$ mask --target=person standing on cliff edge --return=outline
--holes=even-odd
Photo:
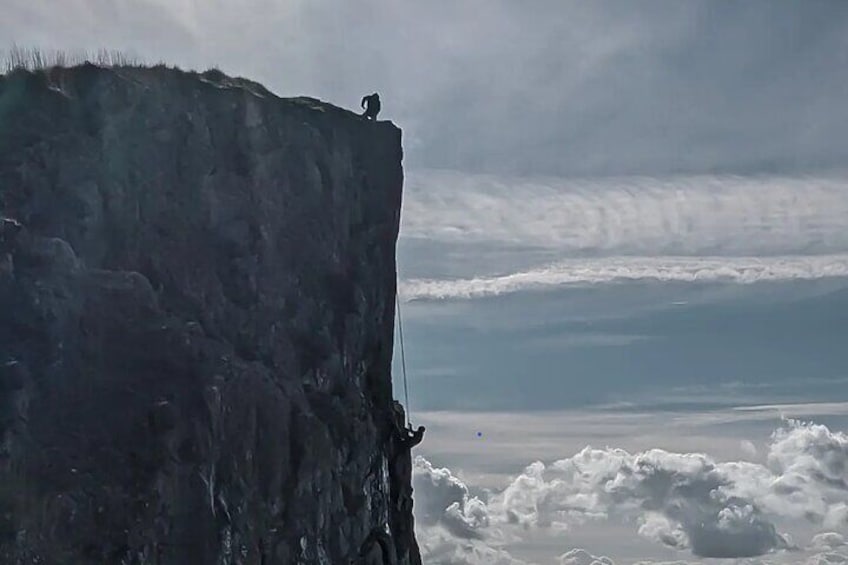
[[[365,110],[362,115],[365,119],[375,120],[381,108],[380,98],[377,92],[370,95],[367,95],[362,98],[361,105]]]

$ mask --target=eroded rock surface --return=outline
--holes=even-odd
[[[421,563],[415,543],[392,534],[411,529],[411,512],[392,504],[388,478],[392,396],[390,372],[396,275],[395,254],[403,177],[400,130],[388,122],[372,122],[312,99],[279,99],[255,84],[210,73],[200,75],[164,69],[101,69],[90,66],[39,73],[15,72],[0,81],[0,231],[0,563],[96,563],[158,564]]]

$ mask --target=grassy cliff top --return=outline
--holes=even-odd
[[[258,97],[284,100],[320,111],[348,111],[312,97],[280,97],[258,82],[241,77],[231,76],[214,67],[203,71],[187,70],[162,62],[150,64],[135,56],[120,51],[103,49],[93,52],[46,51],[35,48],[23,48],[15,46],[8,50],[0,52],[0,81],[26,77],[33,78],[41,77],[58,90],[62,90],[63,79],[86,70],[112,71],[123,78],[144,82],[166,74],[181,75],[186,78],[200,81],[216,88],[244,90]]]

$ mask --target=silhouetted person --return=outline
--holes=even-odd
[[[380,99],[378,93],[376,93],[362,97],[361,105],[365,110],[362,115],[367,119],[375,120],[381,108]]]
[[[425,428],[421,425],[415,431],[406,425],[405,414],[402,406],[399,402],[393,401],[393,424],[391,446],[392,455],[389,464],[389,468],[393,523],[399,530],[392,532],[397,542],[396,546],[399,561],[403,561],[407,556],[401,554],[404,548],[415,551],[413,532],[414,527],[412,513],[412,464],[411,449],[422,441]]]
[[[393,401],[393,419],[395,438],[399,445],[408,450],[417,445],[422,441],[425,430],[425,426],[419,426],[415,431],[406,425],[404,409],[399,401]]]

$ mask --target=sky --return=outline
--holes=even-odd
[[[214,67],[259,81],[281,96],[309,95],[355,110],[363,93],[380,92],[384,117],[403,127],[406,176],[398,264],[412,418],[429,429],[416,454],[415,499],[417,534],[427,563],[527,565],[736,564],[743,565],[848,563],[848,311],[848,3],[841,0],[658,0],[622,1],[396,0],[1,0],[0,47],[16,45],[69,50],[119,49],[147,60],[200,69]],[[404,394],[396,362],[396,397]]]

